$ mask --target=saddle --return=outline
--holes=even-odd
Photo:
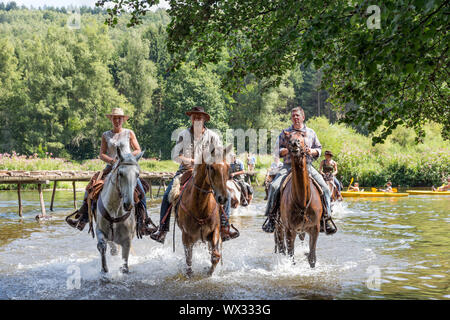
[[[281,183],[280,191],[278,197],[283,192],[288,182],[291,180],[292,176],[292,172],[293,171],[289,172],[287,176],[285,176]],[[317,188],[320,194],[320,196],[323,196],[323,191],[321,187],[316,180],[309,176],[310,182],[312,182]]]

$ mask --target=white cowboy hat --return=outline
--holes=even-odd
[[[113,108],[111,112],[111,114],[106,114],[106,118],[107,116],[110,120],[113,116],[119,116],[124,117],[124,119],[125,121],[129,119],[129,116],[124,114],[124,111],[120,108]]]

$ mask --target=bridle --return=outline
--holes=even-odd
[[[102,216],[109,222],[109,226],[112,234],[112,239],[114,239],[114,231],[113,224],[123,222],[129,218],[131,214],[131,210],[128,211],[123,215],[119,217],[113,218],[109,213],[104,205],[100,194],[98,199],[99,209]],[[116,175],[120,165],[138,165],[139,171],[140,171],[139,165],[137,163],[129,162],[120,162],[111,170],[110,175],[111,183],[113,184],[117,191],[119,195],[119,199],[122,199],[122,193],[119,186],[119,182],[120,176]],[[117,179],[113,180],[112,178],[115,173]],[[132,198],[134,202],[134,197],[132,197]]]

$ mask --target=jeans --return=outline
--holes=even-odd
[[[270,211],[273,207],[276,196],[281,186],[281,182],[284,178],[290,171],[291,170],[291,166],[290,164],[286,164],[281,168],[280,169],[278,173],[275,177],[272,182],[269,186],[269,191],[268,200],[266,208],[265,215],[268,216],[270,212]]]
[[[163,198],[161,205],[160,212],[160,227],[165,231],[169,231],[170,219],[171,215],[171,211],[167,213],[168,208],[170,205],[169,200],[169,196],[171,189],[172,191],[173,183],[174,179],[182,173],[175,175],[173,180],[169,183],[164,193]],[[227,196],[228,199],[224,206],[224,210],[226,217],[219,211],[221,223],[222,226],[227,226],[230,215],[231,205],[231,196]],[[162,225],[162,220],[166,214],[167,214],[167,218]]]
[[[308,171],[309,173],[314,180],[316,180],[321,187],[324,193],[325,199],[325,203],[327,210],[328,215],[332,214],[331,213],[331,192],[329,188],[322,175],[310,164],[307,165]]]
[[[335,175],[334,177],[334,182],[336,186],[339,191],[339,193],[342,189],[342,187],[340,182],[336,177]]]

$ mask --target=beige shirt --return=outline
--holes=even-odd
[[[207,128],[199,138],[195,140],[193,134],[192,127],[180,132],[177,139],[177,142],[172,154],[172,159],[180,164],[178,172],[183,172],[194,167],[189,163],[183,163],[179,157],[180,155],[190,159],[194,159],[194,164],[201,164],[203,158],[206,160],[210,159],[212,149],[222,149],[223,145],[219,135],[213,131]]]

